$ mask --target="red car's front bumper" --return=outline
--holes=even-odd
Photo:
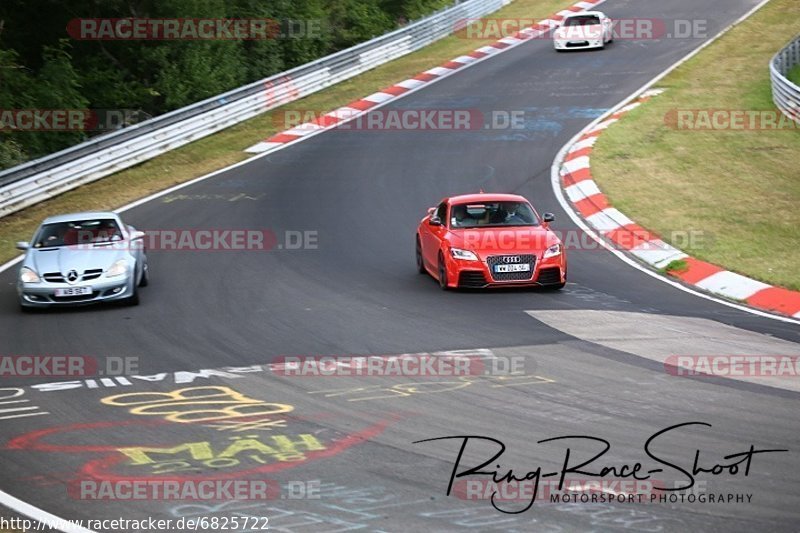
[[[529,272],[499,273],[494,271],[494,266],[502,263],[503,255],[483,257],[478,261],[469,261],[451,258],[446,261],[448,272],[447,271],[448,286],[452,288],[495,288],[507,286],[562,286],[566,281],[567,269],[566,256],[563,252],[556,256],[543,259],[541,254],[515,254],[515,257],[521,257],[521,263],[529,262],[532,268]]]

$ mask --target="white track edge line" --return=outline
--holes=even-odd
[[[762,0],[759,4],[713,37],[675,63],[614,107],[593,121],[566,143],[558,153],[551,167],[551,184],[557,199],[561,206],[574,222],[594,240],[625,263],[650,276],[683,291],[701,298],[719,303],[732,308],[763,317],[794,324],[800,325],[800,320],[759,310],[751,307],[742,305],[702,292],[695,290],[684,284],[668,279],[652,269],[645,267],[625,253],[615,249],[597,235],[573,209],[570,203],[565,199],[560,182],[560,168],[568,150],[582,135],[649,89],[673,71],[691,59],[724,35],[733,28],[751,16],[767,4],[771,0]]]
[[[271,150],[251,157],[218,170],[145,197],[118,208],[114,212],[121,213],[175,191],[206,180],[219,174],[250,163],[274,153],[287,147],[330,130],[335,126],[329,128],[321,129]],[[496,53],[489,54],[450,72],[436,78],[416,88],[410,89],[394,98],[370,108],[363,113],[369,112],[394,102],[429,86],[439,81],[519,46],[531,41],[530,39],[523,39],[502,49],[498,49]],[[51,520],[52,522],[60,519],[56,516],[36,507],[0,490],[0,504],[36,520],[43,521]],[[72,526],[61,530],[65,533],[98,533],[78,526]],[[0,266],[0,273],[4,272],[22,260],[25,255],[21,255]],[[335,125],[339,125],[353,120],[362,115],[359,114]],[[607,0],[600,0],[595,6],[604,4]],[[544,35],[553,29],[543,31]]]

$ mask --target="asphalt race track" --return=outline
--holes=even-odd
[[[223,252],[154,251],[150,255],[152,277],[139,307],[101,307],[21,315],[15,302],[13,269],[0,274],[0,320],[4,353],[137,357],[139,379],[76,381],[70,387],[30,387],[50,379],[6,379],[0,386],[0,401],[26,400],[24,416],[0,419],[0,490],[67,519],[223,516],[265,516],[277,531],[590,531],[794,531],[800,518],[797,384],[780,380],[687,379],[664,372],[663,357],[669,354],[800,354],[800,327],[755,315],[680,291],[639,271],[601,250],[571,251],[568,286],[562,291],[442,292],[432,278],[415,273],[413,231],[426,210],[447,195],[481,190],[525,194],[539,210],[555,212],[558,231],[576,230],[551,191],[550,166],[558,150],[583,127],[704,41],[691,38],[614,42],[606,51],[556,54],[549,40],[535,40],[460,72],[392,104],[388,109],[526,110],[525,130],[435,131],[331,131],[140,206],[123,215],[139,229],[259,229],[318,232],[318,249]],[[520,472],[558,470],[567,445],[535,441],[566,435],[588,435],[609,440],[612,447],[596,465],[652,464],[642,446],[657,431],[684,422],[710,423],[678,429],[658,440],[658,455],[690,470],[697,449],[706,468],[751,448],[790,450],[754,455],[749,474],[698,475],[700,492],[751,495],[744,503],[537,504],[520,514],[499,513],[488,500],[445,494],[460,441],[412,442],[452,435],[488,435],[506,444],[501,466]],[[401,378],[287,377],[263,367],[284,355],[435,353],[459,350],[487,362],[510,356],[525,357],[525,375],[514,377],[427,378],[413,384]],[[284,497],[264,502],[88,501],[67,489],[80,480],[132,479],[272,479]],[[756,0],[611,0],[599,7],[613,18],[705,19],[710,37],[752,8]],[[206,422],[202,416],[177,414],[167,408],[207,394],[252,399],[254,425]],[[492,456],[492,446],[471,444],[461,463],[475,466]],[[148,453],[140,448],[171,448],[192,443],[205,452]],[[320,491],[303,499],[286,496],[304,483]],[[660,480],[669,485],[686,479],[668,468]],[[572,444],[573,453],[591,454],[597,444]],[[499,503],[506,511],[523,509],[525,501]],[[229,367],[224,373],[186,374]]]

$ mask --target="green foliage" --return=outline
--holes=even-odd
[[[433,12],[444,8],[453,5],[452,0],[391,0],[386,3],[385,7],[395,18],[412,21],[421,18]]]
[[[0,110],[27,109],[128,109],[155,116],[269,76],[372,38],[451,4],[450,0],[174,0],[108,0],[88,2],[84,0],[3,0],[0,5]],[[218,18],[269,19],[280,32],[275,38],[262,40],[129,40],[78,40],[69,38],[67,27],[72,19],[131,18]],[[0,169],[68,147],[98,132],[11,132],[0,127]]]
[[[38,72],[33,72],[19,64],[17,55],[14,51],[0,50],[0,110],[37,109],[86,109],[88,101],[82,94],[78,76],[72,65],[68,40],[62,40],[54,47],[44,45],[42,53],[42,65]],[[86,135],[80,131],[64,131],[52,132],[30,131],[13,132],[6,125],[0,129],[0,141],[4,146],[0,161],[17,163],[26,158],[26,154],[43,155],[82,141]]]

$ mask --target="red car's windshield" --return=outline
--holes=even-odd
[[[459,204],[451,206],[450,228],[502,227],[519,226],[539,226],[539,221],[529,204],[523,202],[501,201],[499,202],[486,202],[470,204]]]

